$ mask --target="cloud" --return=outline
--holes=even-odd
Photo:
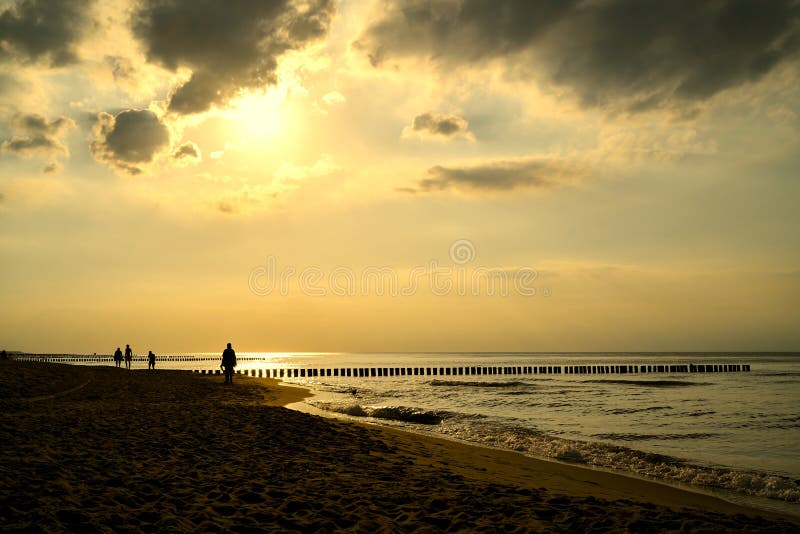
[[[108,69],[113,79],[114,84],[129,93],[135,94],[142,92],[143,87],[149,86],[151,81],[144,73],[145,71],[137,66],[130,58],[116,55],[107,55],[103,57],[103,62]]]
[[[69,129],[74,128],[75,124],[73,120],[63,116],[51,121],[37,114],[17,114],[12,121],[12,125],[16,133],[11,138],[0,142],[0,150],[25,158],[54,158],[58,156],[69,156],[69,150],[61,139]]]
[[[127,82],[136,76],[136,70],[133,63],[129,58],[118,56],[106,55],[103,59],[105,63],[111,70],[111,74],[116,82]]]
[[[144,0],[134,12],[132,25],[134,34],[144,45],[148,60],[173,71],[183,67],[191,69],[191,77],[171,94],[168,110],[182,115],[206,111],[215,105],[222,106],[243,91],[257,89],[277,83],[276,69],[279,56],[288,50],[296,50],[326,35],[335,10],[333,0],[312,0],[303,3],[278,0],[270,2],[248,1],[233,5],[222,2],[198,2],[194,0],[175,0],[168,2],[157,0]]]
[[[417,188],[411,187],[398,187],[394,189],[394,191],[400,193],[415,194],[419,192]]]
[[[713,139],[700,133],[694,128],[686,126],[673,126],[667,129],[660,128],[658,124],[648,123],[637,126],[627,126],[622,128],[608,127],[598,133],[598,145],[593,155],[599,160],[610,162],[616,161],[626,166],[639,160],[669,161],[695,156],[710,156],[717,153],[719,144]]]
[[[60,162],[56,161],[52,161],[44,167],[42,172],[46,174],[56,174],[60,173],[63,168],[63,166]]]
[[[0,11],[0,60],[18,59],[22,61],[43,62],[55,67],[71,64],[78,61],[76,47],[92,21],[89,12],[92,0],[22,0]]]
[[[95,159],[107,163],[117,170],[131,174],[140,174],[143,170],[143,165],[152,161],[156,154],[169,146],[170,138],[169,130],[156,114],[148,110],[129,109],[121,112],[114,116],[104,112],[98,113],[93,129],[96,136],[90,147]]]
[[[67,130],[75,126],[74,122],[70,119],[65,117],[61,117],[53,121],[49,121],[41,115],[35,114],[20,114],[15,117],[14,122],[20,129],[32,134],[51,136],[58,137]]]
[[[460,137],[473,141],[475,140],[474,134],[469,131],[469,123],[464,119],[455,115],[446,115],[431,113],[430,112],[419,115],[413,119],[411,126],[405,127],[401,135],[406,138],[411,137],[428,138],[449,139]]]
[[[329,154],[323,154],[315,161],[307,165],[300,165],[290,162],[281,163],[273,172],[271,181],[264,181],[260,178],[254,179],[242,176],[228,175],[219,176],[203,173],[197,175],[204,183],[197,189],[204,191],[208,206],[215,211],[225,215],[238,216],[269,209],[279,203],[284,199],[319,179],[323,179],[341,170],[339,166]]]
[[[184,164],[198,163],[201,159],[201,153],[199,148],[193,141],[187,141],[178,147],[172,154],[172,158]]]
[[[16,154],[25,157],[48,157],[48,156],[66,152],[66,148],[58,140],[44,136],[38,135],[33,136],[14,136],[12,139],[3,141],[2,146],[4,151]]]
[[[369,24],[354,44],[377,68],[395,59],[418,58],[429,60],[446,70],[498,61],[513,75],[571,89],[584,107],[615,107],[634,113],[661,107],[689,108],[725,90],[756,81],[787,61],[797,60],[800,43],[800,4],[792,0],[721,0],[714,2],[642,2],[638,0],[618,0],[583,2],[575,0],[499,0],[491,3],[477,0],[396,0]]]
[[[217,204],[217,209],[222,213],[228,215],[235,214],[236,210],[233,205],[227,202],[222,201]]]
[[[332,91],[323,95],[322,99],[325,104],[330,106],[345,103],[346,99],[344,95],[337,91]]]
[[[275,169],[270,186],[269,193],[275,196],[287,194],[302,187],[308,181],[329,176],[342,170],[331,154],[322,154],[319,159],[309,165],[298,165],[292,162],[285,162],[281,164]]]
[[[373,21],[354,44],[355,48],[367,54],[372,64],[378,66],[393,58],[408,56],[436,57],[447,63],[458,64],[482,61],[520,51],[528,46],[542,33],[572,9],[577,2],[573,0],[500,0],[490,3],[479,0],[395,0],[385,3],[383,16]]]
[[[499,193],[530,188],[542,189],[573,182],[580,177],[582,173],[577,166],[562,160],[547,158],[527,158],[523,159],[500,160],[485,162],[469,166],[434,166],[428,170],[429,177],[419,181],[416,188],[401,188],[397,191],[408,193],[445,191],[452,190],[475,193]]]
[[[344,104],[347,100],[343,94],[337,91],[332,91],[323,95],[320,100],[321,100],[322,105],[318,102],[314,101],[312,108],[317,113],[324,115],[328,115],[328,108]]]
[[[0,72],[0,96],[5,96],[6,93],[10,93],[12,90],[19,89],[21,85],[14,77],[7,73]]]

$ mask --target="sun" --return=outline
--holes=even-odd
[[[285,88],[278,86],[262,92],[249,93],[240,97],[233,102],[231,107],[226,114],[236,126],[240,134],[244,135],[254,141],[274,141],[285,137],[287,129],[290,123],[287,119],[287,108],[285,104],[287,93]]]

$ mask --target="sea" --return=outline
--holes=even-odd
[[[480,367],[628,365],[750,364],[750,372],[614,374],[415,375],[370,377],[320,376],[281,379],[310,388],[315,395],[292,408],[327,416],[402,428],[408,431],[518,452],[524,455],[630,475],[706,493],[759,508],[800,516],[800,353],[457,353],[239,353],[239,372],[262,369]],[[188,354],[189,362],[159,358],[158,368],[215,370],[217,353]],[[135,360],[133,369],[144,369],[147,363]]]

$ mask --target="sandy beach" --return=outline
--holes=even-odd
[[[385,531],[685,531],[788,532],[800,530],[799,520],[737,506],[719,499],[624,476],[528,458],[516,453],[477,447],[376,427],[335,421],[283,408],[307,395],[307,390],[283,386],[274,380],[238,377],[232,386],[223,385],[221,377],[207,377],[181,371],[127,371],[123,369],[0,361],[0,531],[136,532]]]

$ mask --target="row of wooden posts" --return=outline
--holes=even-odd
[[[409,367],[327,368],[274,368],[237,370],[236,373],[254,377],[275,378],[357,377],[434,376],[513,375],[592,374],[596,375],[621,374],[684,373],[713,373],[750,372],[750,364],[699,364],[643,365],[593,365],[505,366],[435,367]],[[222,374],[220,369],[194,370],[198,374]]]
[[[277,378],[355,377],[432,376],[517,375],[586,375],[673,373],[711,373],[750,372],[750,364],[727,364],[715,363],[691,364],[642,364],[580,365],[516,366],[470,366],[448,367],[354,367],[336,368],[270,368],[237,370],[238,374],[260,377]],[[106,355],[85,355],[39,354],[15,356],[15,359],[30,361],[65,363],[94,363],[113,362],[113,357]],[[158,361],[183,362],[220,361],[218,356],[158,356]],[[193,371],[202,374],[221,374],[220,369],[206,369]],[[239,357],[238,362],[263,361],[261,357]],[[133,361],[145,362],[148,358],[136,356]]]

